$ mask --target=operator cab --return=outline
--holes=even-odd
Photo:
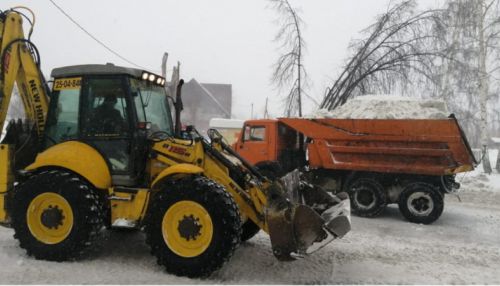
[[[173,134],[172,119],[166,93],[164,88],[165,80],[159,76],[141,70],[116,66],[112,64],[104,65],[84,65],[63,67],[54,69],[51,75],[54,79],[53,89],[45,132],[44,149],[64,141],[75,140],[83,142],[92,146],[103,155],[108,164],[114,185],[133,186],[140,184],[145,165],[145,154],[147,150],[146,133],[160,131]]]

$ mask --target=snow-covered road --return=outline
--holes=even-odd
[[[395,206],[388,207],[381,217],[374,219],[353,217],[353,229],[344,239],[333,242],[321,251],[307,258],[289,263],[278,262],[272,255],[268,237],[261,233],[247,243],[242,244],[228,264],[207,280],[194,280],[173,276],[166,273],[156,263],[144,241],[143,235],[138,232],[108,232],[100,253],[89,259],[81,261],[58,263],[36,260],[27,256],[17,245],[17,241],[12,238],[13,230],[0,227],[0,284],[43,284],[47,283],[66,284],[169,284],[228,283],[237,284],[274,283],[287,284],[291,283],[338,284],[377,283],[392,284],[471,284],[500,284],[500,193],[488,186],[488,181],[475,178],[465,181],[460,203],[455,196],[447,196],[444,215],[432,225],[418,225],[405,222]]]

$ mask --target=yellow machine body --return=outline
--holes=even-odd
[[[296,255],[306,255],[350,231],[349,199],[335,196],[301,182],[297,174],[289,181],[269,180],[222,141],[222,136],[215,129],[208,133],[210,142],[191,127],[181,133],[180,116],[182,80],[172,78],[178,93],[174,102],[177,122],[174,132],[168,99],[173,99],[163,77],[146,71],[109,64],[71,66],[54,69],[51,75],[54,79],[52,91],[49,91],[39,66],[37,49],[23,33],[23,15],[15,9],[0,13],[0,88],[0,131],[4,126],[11,96],[16,82],[30,128],[28,139],[35,138],[35,147],[24,149],[28,140],[22,141],[24,128],[9,124],[7,135],[0,147],[0,224],[13,227],[21,247],[38,258],[60,261],[76,258],[91,246],[104,225],[113,227],[144,228],[153,253],[172,273],[194,277],[211,274],[225,263],[242,240],[249,239],[261,229],[269,234],[274,255],[281,260],[293,260]],[[105,115],[115,115],[111,131],[95,131],[110,123],[96,114],[103,110]],[[120,110],[113,108],[118,102],[124,104]],[[251,234],[243,239],[245,226]]]
[[[266,195],[262,190],[263,186],[249,186],[249,189],[244,190],[235,182],[230,178],[228,169],[222,164],[206,154],[201,143],[202,142],[191,142],[187,140],[177,139],[166,140],[154,144],[152,149],[159,155],[148,163],[149,169],[149,173],[153,182],[153,188],[157,182],[169,175],[176,174],[168,170],[179,170],[184,169],[183,172],[178,172],[178,174],[183,174],[201,173],[205,176],[223,185],[237,203],[244,220],[250,219],[262,229],[267,232],[267,227],[264,216],[264,207],[266,204]],[[218,152],[223,152],[220,148]]]
[[[12,155],[11,148],[6,144],[0,144],[0,223],[8,220],[8,215],[5,208],[5,204],[7,192],[12,181],[13,181],[11,169],[10,162],[12,162]]]
[[[122,188],[111,188],[110,193],[111,221],[111,225],[115,227],[137,227],[146,214],[149,198],[149,189],[129,189],[129,190]]]
[[[64,168],[72,171],[82,176],[96,187],[100,189],[106,189],[111,187],[111,177],[110,172],[105,160],[95,149],[84,143],[76,141],[67,141],[51,147],[38,155],[34,163],[30,165],[25,169],[29,171],[41,168],[53,167]]]

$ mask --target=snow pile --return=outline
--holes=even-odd
[[[482,164],[479,164],[473,171],[464,173],[459,173],[456,177],[456,181],[462,185],[460,190],[471,190],[479,192],[491,192],[500,193],[500,171],[495,169],[496,164],[499,150],[495,149],[489,149],[489,157],[490,163],[493,169],[493,173],[489,174],[484,173],[484,169]],[[481,156],[476,156],[477,160]]]
[[[332,111],[322,109],[318,110],[309,117],[316,118],[332,118],[355,119],[446,119],[450,114],[444,101],[438,100],[418,99],[392,95],[365,95],[350,100],[345,104]]]

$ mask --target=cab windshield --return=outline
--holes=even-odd
[[[131,83],[132,94],[134,99],[139,122],[151,122],[151,132],[162,131],[166,132],[169,134],[173,134],[173,127],[169,104],[168,103],[166,93],[164,88],[153,84],[135,79],[130,79]]]

